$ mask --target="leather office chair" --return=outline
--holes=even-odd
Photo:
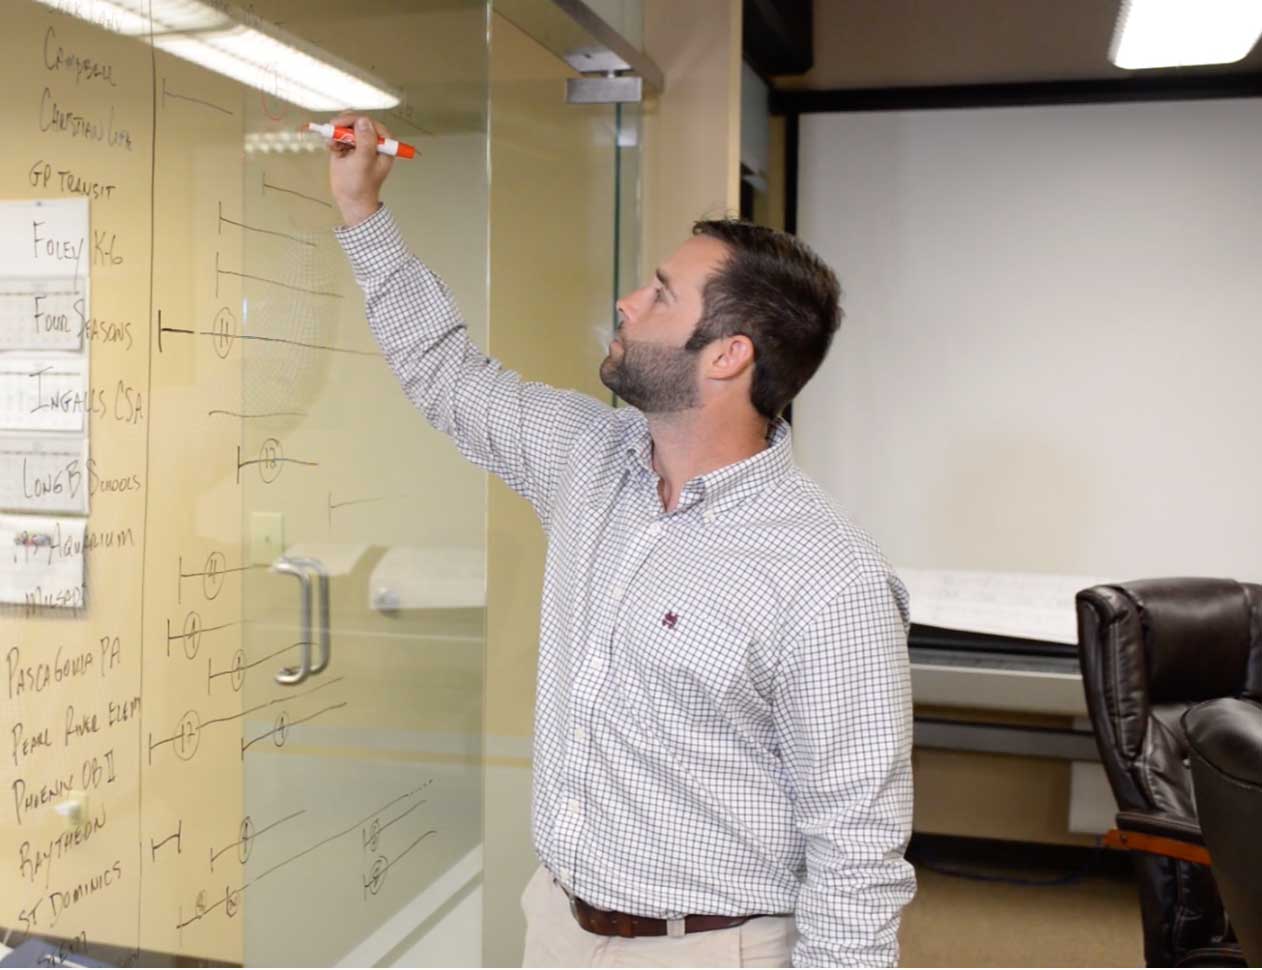
[[[1188,750],[1180,718],[1196,702],[1255,691],[1262,686],[1262,586],[1221,579],[1189,578],[1146,580],[1092,587],[1077,593],[1079,652],[1087,703],[1103,764],[1119,808],[1118,828],[1105,843],[1133,850],[1139,886],[1146,963],[1150,966],[1245,965],[1229,927],[1197,821]]]
[[[1205,840],[1213,861],[1213,871],[1230,920],[1250,966],[1262,967],[1262,841],[1258,835],[1258,826],[1262,821],[1262,702],[1251,698],[1224,698],[1198,704],[1183,715],[1183,725],[1189,744],[1197,808]]]

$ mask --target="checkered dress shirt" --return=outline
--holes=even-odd
[[[895,965],[900,911],[915,893],[914,873],[903,857],[912,819],[911,730],[907,592],[873,541],[794,465],[789,426],[776,422],[765,451],[686,483],[673,513],[661,507],[646,418],[634,408],[614,408],[576,392],[525,381],[475,349],[445,284],[413,257],[385,207],[365,222],[336,231],[364,293],[371,329],[409,399],[468,459],[497,475],[532,504],[548,535],[539,654],[534,746],[533,837],[540,859],[567,888],[596,907],[667,919],[689,914],[795,914],[799,935],[794,965]]]

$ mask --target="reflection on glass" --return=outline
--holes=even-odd
[[[348,107],[366,110],[392,108],[400,103],[400,96],[385,85],[321,49],[251,13],[222,2],[213,5],[195,0],[38,0],[43,3],[120,34],[149,40],[155,47],[291,103],[315,110],[334,111]]]

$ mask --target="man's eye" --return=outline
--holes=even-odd
[[[654,301],[655,303],[663,301],[663,291],[659,288],[655,288],[654,293]]]

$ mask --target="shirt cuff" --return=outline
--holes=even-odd
[[[409,257],[410,252],[392,215],[385,205],[381,204],[374,214],[353,226],[342,226],[334,228],[334,234],[347,256],[356,279],[362,282],[391,269]]]

